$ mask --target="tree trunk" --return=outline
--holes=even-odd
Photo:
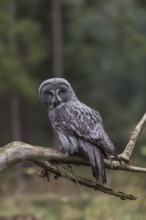
[[[20,120],[20,105],[18,93],[17,95],[15,91],[11,96],[11,126],[12,140],[21,140],[21,128],[20,130],[21,125]],[[15,0],[11,0],[9,4],[10,16],[10,25],[13,26],[15,25],[16,19],[16,4]],[[12,56],[13,54],[16,55],[17,45],[15,37],[11,37],[9,40],[10,48]],[[13,72],[12,74],[14,74]]]
[[[21,124],[20,109],[20,105],[19,94],[15,91],[15,87],[14,90],[14,92],[12,92],[11,97],[11,103],[10,107],[11,115],[11,130],[12,140],[15,141],[21,140]],[[24,178],[22,170],[23,164],[17,164],[15,169],[15,173],[13,181],[14,183],[14,187],[19,191],[23,189],[24,185]],[[11,27],[15,26],[16,20],[16,4],[15,0],[10,0],[9,4],[10,18],[10,27]],[[11,36],[9,40],[10,49],[12,56],[14,56],[16,55],[17,47],[17,43],[14,35],[14,37]],[[14,73],[12,72],[12,74],[16,74]]]
[[[20,114],[20,103],[19,98],[17,94],[12,94],[11,99],[11,123],[12,139],[14,141],[19,140],[20,142],[21,138],[21,129]]]
[[[62,30],[61,13],[61,0],[52,0],[52,43],[53,61],[53,76],[56,77],[62,77],[63,73],[63,54],[62,37]]]
[[[52,0],[52,44],[53,68],[53,77],[63,77],[63,52],[62,37],[62,33],[61,10],[61,0]],[[55,134],[54,133],[53,141],[53,145],[56,146],[58,145],[58,142]]]

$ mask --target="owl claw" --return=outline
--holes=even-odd
[[[120,160],[129,165],[133,162],[127,158],[125,154],[121,154],[118,156],[120,159]]]
[[[59,151],[62,151],[62,146],[59,146],[57,147]]]

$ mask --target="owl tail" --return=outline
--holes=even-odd
[[[91,159],[91,157],[89,154],[89,160],[91,164],[92,168],[93,175],[96,179],[98,181],[102,182],[103,184],[107,182],[106,179],[106,175],[104,163],[101,149],[100,149],[96,147],[93,148],[92,146],[93,155]]]
[[[103,184],[107,182],[106,179],[106,175],[104,163],[103,159],[103,155],[102,150],[94,145],[88,144],[84,142],[85,143],[81,145],[81,150],[84,155],[88,158],[92,168],[93,175],[96,179],[98,181],[102,182]]]

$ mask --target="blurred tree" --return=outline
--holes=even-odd
[[[63,53],[62,36],[62,25],[61,8],[61,0],[60,1],[56,0],[52,0],[52,43],[53,41],[52,45],[53,49],[52,47],[53,67],[53,73],[54,77],[61,77],[63,74]]]
[[[56,0],[52,0],[52,53],[53,77],[63,77],[63,53],[62,36],[62,15],[61,17],[62,10],[61,5],[62,7],[62,1],[60,0],[61,1]],[[58,144],[58,143],[55,133],[53,139],[53,144],[54,146]]]
[[[1,94],[6,96],[7,102],[5,102],[7,109],[7,115],[10,108],[11,110],[11,120],[12,124],[11,128],[11,139],[15,140],[19,140],[24,138],[27,139],[25,134],[28,129],[24,130],[24,126],[25,122],[22,127],[22,121],[25,116],[24,114],[22,117],[22,107],[27,109],[28,103],[31,103],[31,105],[36,102],[37,98],[36,93],[38,85],[38,80],[32,73],[37,69],[41,62],[44,58],[46,54],[46,44],[42,36],[40,29],[39,24],[32,19],[27,17],[23,18],[22,14],[20,15],[20,11],[23,6],[23,2],[19,2],[12,0],[14,1],[5,1],[0,3],[2,7],[0,7],[0,21],[1,25],[0,30],[1,34],[0,39],[0,64],[1,68],[0,79],[0,90]],[[23,137],[22,138],[21,132],[21,128],[24,132]],[[26,100],[24,106],[22,100]],[[6,129],[9,130],[8,126]],[[8,104],[11,103],[11,105]]]
[[[93,3],[87,6],[86,1],[80,1],[73,4],[73,6],[69,12],[71,21],[68,32],[68,40],[66,44],[65,68],[67,72],[72,72],[71,79],[77,81],[79,85],[79,93],[82,99],[89,103],[93,107],[100,111],[102,114],[109,132],[115,140],[117,145],[123,145],[126,141],[129,135],[130,128],[136,119],[137,120],[142,115],[145,110],[144,104],[145,102],[143,83],[145,79],[144,68],[145,70],[145,64],[143,60],[146,55],[146,37],[144,28],[146,21],[146,15],[145,10],[137,5],[135,1],[128,1],[118,2],[113,0],[100,2],[98,5]]]
[[[12,140],[21,140],[21,130],[20,113],[20,102],[18,94],[17,95],[15,91],[14,93],[11,94],[11,122],[12,136]],[[10,26],[15,26],[16,14],[16,4],[15,0],[11,0],[10,3],[9,7],[10,9]],[[17,44],[16,40],[14,36],[13,36],[9,39],[10,47],[10,52],[14,54],[15,56],[17,49]]]

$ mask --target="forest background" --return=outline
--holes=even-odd
[[[125,0],[121,1],[113,0],[61,0],[0,0],[0,7],[0,121],[0,142],[2,146],[14,140],[20,140],[34,145],[53,146],[53,132],[46,113],[38,97],[38,87],[43,80],[53,77],[64,77],[70,82],[80,100],[101,113],[106,130],[113,141],[119,153],[124,149],[133,128],[146,110],[146,39],[146,2],[142,0]],[[52,180],[52,184],[35,176],[22,175],[23,170],[16,166],[0,174],[0,196],[5,199],[1,201],[0,215],[12,215],[31,213],[42,219],[61,219],[81,219],[97,219],[97,217],[112,220],[116,219],[135,220],[141,220],[145,219],[146,201],[145,197],[146,177],[142,174],[131,174],[115,171],[109,173],[109,185],[135,194],[139,197],[137,201],[125,203],[110,197],[84,189],[80,189],[66,182]],[[134,151],[133,161],[145,167],[146,151],[145,128]],[[83,167],[82,173],[86,172]],[[119,209],[122,216],[119,216]],[[116,213],[115,206],[118,208]]]

